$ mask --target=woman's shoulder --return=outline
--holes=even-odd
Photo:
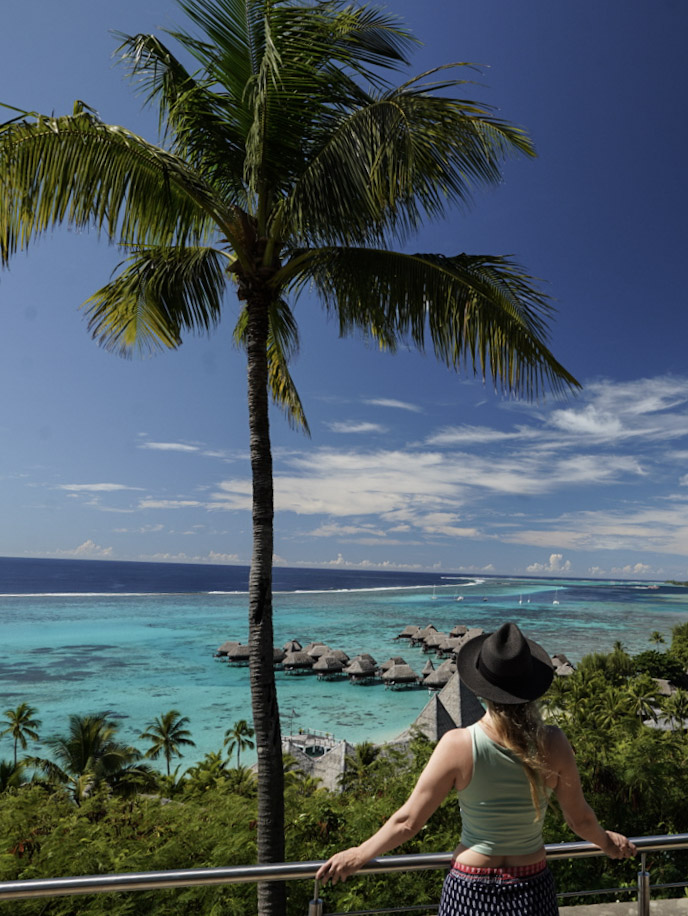
[[[545,739],[547,752],[551,759],[564,757],[568,758],[572,753],[571,746],[566,735],[562,729],[554,725],[545,725]]]

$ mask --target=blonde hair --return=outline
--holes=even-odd
[[[520,704],[502,704],[486,700],[493,726],[499,742],[515,754],[523,765],[529,783],[531,796],[535,810],[535,821],[539,820],[542,814],[541,805],[546,798],[545,779],[550,771],[547,763],[546,744],[546,729],[542,719],[539,707],[536,701]]]

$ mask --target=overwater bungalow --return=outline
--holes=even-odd
[[[288,674],[299,675],[310,674],[316,659],[302,651],[287,653],[282,663],[284,671]]]
[[[465,625],[461,624],[453,627],[449,634],[450,638],[462,637],[466,635],[468,629]]]
[[[423,643],[423,651],[426,653],[436,651],[442,642],[448,638],[448,634],[438,631],[431,634],[424,638]]]
[[[419,630],[415,635],[411,637],[411,641],[412,645],[417,645],[424,642],[426,638],[432,634],[437,633],[437,628],[432,624],[430,624]]]
[[[453,660],[447,659],[435,670],[426,676],[423,681],[423,686],[433,689],[440,690],[448,683],[456,672],[456,665]]]
[[[406,664],[406,660],[399,656],[389,658],[387,661],[386,661],[379,665],[377,671],[381,675],[395,665]]]
[[[237,641],[225,641],[217,650],[214,657],[222,657],[227,658],[230,649],[241,644]]]
[[[395,639],[411,639],[420,631],[420,627],[416,625],[407,625],[402,632],[397,635]]]
[[[465,641],[464,637],[446,637],[440,641],[440,642],[436,648],[437,655],[442,658],[456,654]]]
[[[228,651],[227,656],[229,664],[241,667],[249,666],[249,645],[234,644]]]
[[[344,671],[352,684],[363,685],[369,685],[376,682],[375,663],[368,660],[361,656],[358,656],[350,662]]]
[[[399,665],[395,665],[388,669],[382,676],[382,680],[386,687],[393,689],[405,689],[418,686],[419,681],[419,677],[408,664],[403,664]]]
[[[273,667],[281,667],[283,661],[287,653],[282,649],[278,647],[273,647]]]
[[[349,656],[341,649],[334,649],[331,653],[333,656],[343,662],[345,666],[350,660]]]
[[[319,680],[332,680],[339,679],[343,676],[344,663],[331,654],[326,654],[317,659],[312,669],[314,673],[316,673]]]
[[[284,645],[283,648],[286,653],[301,651],[302,649],[302,645],[297,639],[288,640]]]
[[[432,661],[429,658],[422,670],[421,675],[424,678],[431,674],[435,669]]]
[[[331,654],[333,650],[330,647],[323,643],[315,643],[309,650],[308,646],[304,651],[314,659],[318,659],[323,656]]]

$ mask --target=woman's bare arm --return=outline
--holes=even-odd
[[[568,826],[581,838],[596,845],[607,855],[612,858],[626,858],[636,854],[636,847],[624,835],[603,829],[599,823],[594,812],[584,797],[574,754],[568,739],[560,729],[552,729],[550,741],[550,764],[559,778],[554,791]]]
[[[344,850],[331,857],[318,871],[316,877],[324,883],[330,881],[334,884],[347,878],[368,861],[389,851],[414,836],[424,825],[453,787],[463,788],[470,777],[472,766],[472,751],[470,734],[464,729],[457,729],[448,733],[440,740],[409,798],[385,823],[376,833],[359,846]]]

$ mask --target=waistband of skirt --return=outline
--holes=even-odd
[[[508,879],[513,878],[529,877],[540,874],[548,867],[544,858],[538,862],[526,865],[510,865],[495,867],[482,867],[469,865],[459,862],[452,863],[451,871],[461,876],[470,877],[489,877],[494,876]]]

